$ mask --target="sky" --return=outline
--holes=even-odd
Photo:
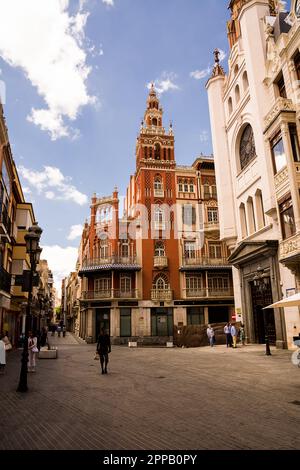
[[[48,259],[58,290],[62,278],[75,268],[82,226],[90,211],[89,204],[94,191],[100,196],[110,195],[116,185],[121,195],[125,194],[130,175],[135,172],[135,146],[141,120],[145,111],[148,92],[147,85],[154,80],[164,111],[164,124],[167,129],[172,120],[176,140],[175,155],[178,164],[190,165],[200,153],[211,155],[212,151],[206,85],[213,63],[213,52],[216,47],[221,50],[222,65],[227,69],[228,47],[226,28],[228,0],[38,0],[0,0],[0,89],[13,153],[27,200],[33,203],[36,218],[43,229],[41,244],[43,248],[42,257]]]

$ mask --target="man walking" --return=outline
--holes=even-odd
[[[102,374],[107,374],[107,366],[109,361],[108,356],[108,355],[111,351],[111,347],[110,336],[106,333],[104,328],[102,328],[98,339],[97,346],[97,351],[100,357],[100,362],[101,366]]]
[[[237,330],[235,325],[232,325],[231,328],[231,334],[233,341],[233,348],[237,348]]]
[[[227,348],[231,347],[232,345],[231,327],[231,326],[228,322],[224,328],[224,332],[226,336],[226,342]]]

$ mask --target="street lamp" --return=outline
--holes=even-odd
[[[269,279],[263,268],[259,266],[257,270],[256,274],[254,278],[254,286],[259,290],[262,295],[263,299],[263,309],[262,308],[264,325],[265,337],[266,349],[266,353],[267,357],[272,355],[271,353],[269,339],[268,323],[266,317],[266,310],[264,309],[265,305],[265,293],[269,286]]]
[[[26,245],[26,251],[29,256],[30,260],[30,270],[28,290],[28,299],[26,309],[24,342],[22,355],[20,376],[19,383],[17,390],[19,392],[27,392],[28,388],[27,383],[27,375],[28,353],[28,342],[29,324],[31,328],[31,307],[32,301],[33,279],[36,269],[36,267],[39,262],[42,249],[39,247],[39,243],[42,232],[42,229],[35,222],[32,227],[29,228],[28,232],[24,237]]]

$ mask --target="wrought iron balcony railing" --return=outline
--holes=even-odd
[[[154,267],[157,268],[167,268],[168,266],[168,258],[165,256],[155,256],[154,259]]]
[[[111,257],[99,258],[95,258],[87,259],[83,261],[83,268],[88,268],[100,266],[111,265],[137,265],[137,260],[135,256],[122,257],[118,256],[109,256]]]
[[[139,295],[139,293],[137,289],[136,289],[125,291],[118,289],[105,289],[107,290],[91,291],[86,291],[82,292],[81,299],[82,301],[89,300],[100,300],[121,299],[138,299]]]
[[[151,290],[151,300],[154,301],[172,301],[173,297],[173,291],[169,289],[162,289],[164,290],[154,288],[154,289]]]
[[[5,292],[10,293],[11,285],[11,274],[10,274],[2,267],[0,267],[0,290],[1,290]]]
[[[192,254],[184,256],[182,262],[184,267],[185,266],[225,266],[230,265],[227,258],[215,258],[202,256],[200,255],[196,252],[192,253]]]
[[[209,298],[211,299],[216,298],[233,297],[234,295],[233,288],[231,287],[227,287],[229,288],[218,289],[210,288],[188,289],[184,289],[184,297],[190,299]]]

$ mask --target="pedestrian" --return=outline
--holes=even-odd
[[[237,330],[235,325],[233,324],[231,327],[231,334],[233,342],[233,348],[237,348]]]
[[[45,327],[43,327],[41,332],[40,343],[40,347],[45,347],[47,343],[47,331]]]
[[[241,326],[239,332],[239,338],[242,345],[245,346],[245,331],[244,324],[241,324]]]
[[[4,335],[0,334],[0,374],[3,375],[5,370],[6,362],[6,356],[5,343],[3,340],[3,336]]]
[[[63,333],[63,337],[67,336],[66,335],[66,327],[64,324],[62,328]]]
[[[100,334],[98,338],[97,347],[97,351],[100,357],[100,362],[101,366],[102,374],[107,374],[107,367],[109,360],[108,355],[111,351],[111,347],[110,336],[106,333],[104,328],[102,328]]]
[[[214,330],[211,325],[208,325],[207,332],[207,334],[209,341],[210,346],[213,347],[215,343],[215,334]]]
[[[52,336],[55,336],[56,329],[56,325],[54,323],[52,326]]]
[[[58,337],[62,336],[61,335],[61,331],[62,329],[60,325],[58,325],[57,329]]]
[[[227,348],[231,347],[232,345],[232,340],[231,331],[230,327],[231,328],[229,323],[227,323],[224,328],[224,332],[226,336],[226,344]]]
[[[28,372],[36,372],[36,355],[38,352],[37,342],[37,338],[36,334],[30,331],[29,333],[28,344],[29,361],[28,364]]]

